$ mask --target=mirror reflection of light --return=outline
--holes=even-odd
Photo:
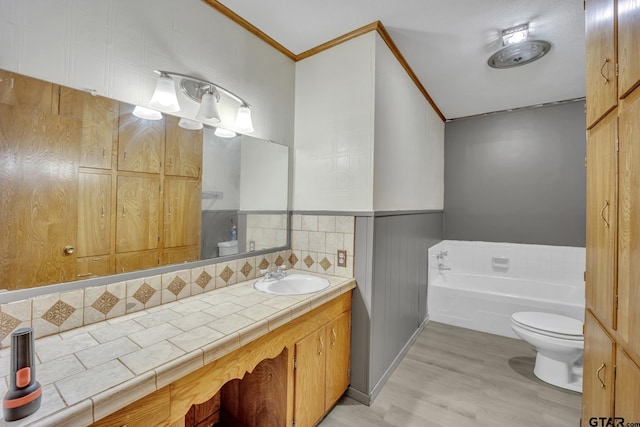
[[[223,128],[217,127],[214,133],[214,134],[219,137],[224,138],[232,138],[238,135],[234,132]]]

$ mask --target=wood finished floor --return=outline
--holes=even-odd
[[[533,427],[578,427],[580,418],[581,394],[550,386],[532,375],[536,352],[524,341],[487,334],[437,323],[430,322],[381,391],[374,403],[369,408],[345,396],[318,426],[325,427],[413,426],[426,427],[500,427],[504,426]]]

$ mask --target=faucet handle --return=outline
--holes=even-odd
[[[286,270],[287,270],[287,266],[284,264],[277,266],[277,271],[280,272]]]
[[[259,269],[258,271],[259,275],[264,275],[271,272],[271,268],[267,267],[269,268],[263,269]]]

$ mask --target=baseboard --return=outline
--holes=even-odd
[[[397,367],[401,362],[429,321],[429,316],[427,316],[423,322],[413,334],[377,383],[370,392],[369,394],[364,393],[350,387],[347,390],[346,395],[351,398],[359,402],[368,406],[373,402]]]

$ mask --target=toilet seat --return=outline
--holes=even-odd
[[[531,312],[520,312],[512,314],[512,322],[520,327],[529,331],[543,335],[560,339],[575,341],[583,341],[583,324],[578,320],[564,316],[549,313]]]

